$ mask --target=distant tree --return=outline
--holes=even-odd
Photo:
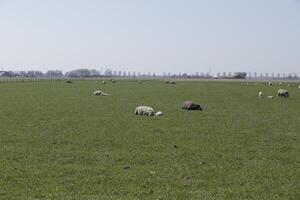
[[[106,69],[104,73],[104,75],[109,77],[112,76],[112,70],[110,69]]]
[[[48,70],[45,75],[49,77],[58,77],[63,76],[63,72],[59,70]]]

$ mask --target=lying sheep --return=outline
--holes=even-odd
[[[110,94],[106,93],[102,92],[104,91],[98,90],[94,92],[93,95],[98,96],[110,96]]]
[[[70,84],[74,83],[70,80],[66,80],[66,81],[63,82],[69,84]]]
[[[283,89],[279,89],[277,95],[278,93],[278,96],[282,98],[282,97],[287,98],[289,97],[289,92],[287,90]]]
[[[201,106],[200,105],[200,104],[190,101],[185,101],[183,104],[182,109],[193,110],[203,110]]]
[[[263,93],[261,92],[258,93],[259,98],[262,98],[263,97]]]
[[[155,112],[153,108],[149,106],[139,106],[135,108],[135,114],[138,115],[146,115],[150,116],[154,115]]]

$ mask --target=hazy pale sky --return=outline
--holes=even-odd
[[[221,72],[249,71],[266,72],[295,72],[300,74],[300,0],[0,0],[0,68],[7,70],[21,70],[36,69],[44,71],[51,69],[60,69],[66,71],[71,69],[85,67],[99,69],[111,68],[117,70],[148,72],[207,72],[211,67],[212,73]]]

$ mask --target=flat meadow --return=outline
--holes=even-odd
[[[28,83],[0,83],[0,199],[83,199],[87,200],[102,199],[161,199],[180,200],[255,199],[300,200],[300,91],[297,84],[278,86],[269,86],[265,83],[242,85],[238,82],[206,81],[178,81],[176,85],[167,84],[159,80],[144,81],[141,85],[135,80],[119,80],[114,84],[108,81],[104,84],[93,80],[75,81],[71,85],[59,81]],[[148,105],[164,113],[163,117],[136,116],[133,109],[140,105]],[[188,111],[180,109],[184,100],[192,100],[203,105],[204,111]],[[278,88],[287,88],[290,93],[290,98],[282,99],[276,96]],[[112,95],[103,97],[91,95],[96,90],[101,90]],[[265,95],[274,95],[274,99],[258,98],[259,90]]]

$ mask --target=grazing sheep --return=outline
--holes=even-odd
[[[268,83],[269,86],[273,86],[274,84],[271,82]]]
[[[170,84],[176,84],[176,82],[175,81],[171,81]]]
[[[287,98],[289,97],[289,93],[288,90],[283,89],[279,89],[278,92],[278,96],[282,98],[282,97]]]
[[[142,84],[142,81],[140,80],[137,82],[140,84]]]
[[[135,114],[138,115],[146,115],[150,116],[154,115],[155,112],[153,108],[149,106],[139,106],[135,108]]]
[[[108,96],[111,94],[106,93],[102,92],[104,91],[98,90],[94,92],[93,95],[98,96]]]
[[[275,97],[273,96],[267,96],[267,99],[273,99]]]
[[[190,101],[185,101],[183,104],[182,109],[193,110],[203,110],[201,106],[200,105],[200,104]]]
[[[111,81],[112,83],[116,83],[116,80],[112,79]]]
[[[106,84],[106,81],[103,80],[102,83],[105,84]]]
[[[161,111],[159,111],[154,115],[158,117],[159,116],[163,116],[163,112]]]
[[[283,84],[281,82],[277,85],[282,86]]]
[[[259,98],[262,98],[263,97],[263,93],[261,92],[258,93]]]
[[[63,82],[69,84],[70,84],[74,83],[70,80],[66,80],[66,81]]]
[[[169,84],[171,82],[169,81],[165,81],[166,84]]]

